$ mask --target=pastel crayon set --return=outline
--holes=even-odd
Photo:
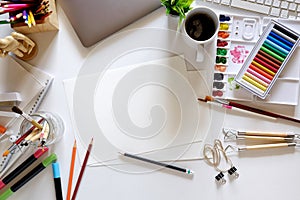
[[[242,67],[234,79],[236,83],[244,88],[264,100],[270,92],[272,87],[292,55],[299,43],[300,35],[296,32],[292,30],[280,23],[273,20],[271,20],[267,27],[265,27],[264,31],[255,45],[244,63]]]

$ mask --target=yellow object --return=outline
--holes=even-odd
[[[260,89],[264,91],[266,91],[266,87],[265,87],[259,83],[249,77],[245,75],[243,77],[244,80],[250,83]]]
[[[229,25],[226,23],[220,23],[220,30],[228,30],[229,29]]]

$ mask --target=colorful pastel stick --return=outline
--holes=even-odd
[[[29,172],[22,178],[13,185],[3,193],[0,196],[0,200],[3,200],[8,198],[14,193],[28,182],[38,174],[42,171],[48,166],[56,160],[57,160],[57,158],[56,154],[53,153],[45,159],[38,165]]]
[[[261,46],[261,50],[270,55],[271,56],[275,57],[277,59],[282,62],[284,61],[284,58],[278,55],[272,51],[267,48],[263,46]]]
[[[254,65],[264,71],[272,76],[276,75],[274,74],[276,73],[272,71],[262,65],[257,62],[253,60],[252,63]]]
[[[290,47],[293,47],[293,43],[287,40],[279,35],[273,31],[272,31],[268,34],[271,36],[284,43]]]
[[[266,43],[266,40],[263,44],[263,48],[264,47],[268,49],[273,52],[279,56],[281,56],[283,59],[288,55],[284,53],[270,45]]]
[[[249,68],[255,71],[268,79],[271,80],[273,79],[273,76],[270,75],[257,67],[252,64],[250,64]]]
[[[268,84],[272,83],[270,82],[272,81],[268,79],[255,71],[250,68],[249,69],[248,67],[247,72],[253,75],[254,76],[255,76]]]
[[[279,65],[271,60],[264,56],[260,53],[259,53],[255,56],[258,58],[272,66],[278,69],[280,68],[280,65]]]
[[[265,42],[269,45],[277,49],[287,55],[289,52],[290,51],[288,51],[275,43],[268,39],[266,39]]]
[[[248,72],[246,72],[245,75],[258,83],[267,88],[269,84],[268,84],[255,76]]]
[[[245,74],[244,74],[242,78],[246,81],[250,83],[263,91],[266,91],[267,88],[254,80],[249,77]]]
[[[291,32],[282,27],[275,24],[273,27],[274,32],[280,34],[280,35],[293,43],[295,43],[298,38],[299,37],[295,35]]]
[[[268,35],[267,38],[268,39],[273,42],[280,46],[288,51],[290,51],[292,48],[280,41],[281,40],[276,39],[270,35]]]
[[[265,52],[261,50],[259,50],[258,53],[272,61],[276,63],[281,66],[282,62],[279,60],[271,56]]]
[[[278,68],[276,68],[263,61],[256,56],[255,58],[254,56],[254,61],[255,61],[260,64],[274,72],[277,72],[278,70]]]
[[[241,82],[245,85],[246,85],[253,90],[254,90],[258,93],[263,94],[264,92],[264,91],[257,87],[253,85],[244,79],[242,77]]]

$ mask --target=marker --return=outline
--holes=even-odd
[[[0,181],[0,190],[2,189],[9,183],[14,179],[26,169],[40,157],[49,150],[47,149],[49,148],[45,147],[44,150],[40,149],[36,150],[35,153],[30,156],[14,170],[4,178]]]
[[[14,193],[28,182],[38,174],[42,171],[48,166],[56,160],[57,160],[57,158],[56,154],[53,153],[45,159],[38,165],[34,168],[27,174],[13,185],[3,193],[0,196],[0,200],[4,200],[8,198]]]
[[[183,168],[176,166],[168,164],[167,164],[160,162],[152,160],[138,156],[127,153],[120,153],[121,155],[132,158],[138,160],[154,164],[160,166],[168,168],[174,170],[188,174],[192,174],[194,173],[193,171],[189,169]]]
[[[55,163],[52,163],[52,167],[53,173],[54,182],[56,197],[57,200],[63,200],[62,191],[61,180],[60,175],[59,164],[57,162],[53,162]]]

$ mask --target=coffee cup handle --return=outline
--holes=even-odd
[[[205,51],[206,53],[205,49],[207,45],[205,44],[198,44],[197,47],[196,61],[198,62],[202,62],[204,61]]]

